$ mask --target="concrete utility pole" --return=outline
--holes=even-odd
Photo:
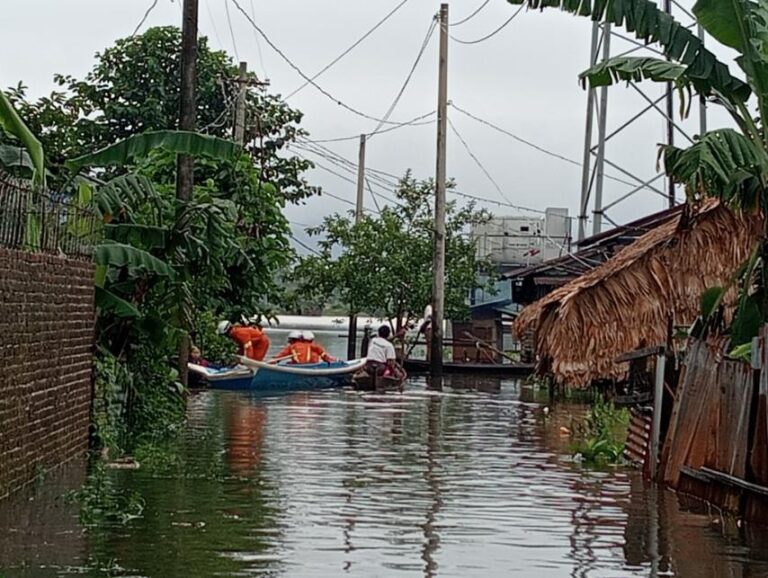
[[[236,104],[234,133],[235,141],[241,145],[245,145],[245,111],[247,88],[247,62],[240,62],[239,67],[238,88],[238,92]]]
[[[437,151],[436,174],[433,277],[432,298],[431,341],[430,345],[431,373],[432,377],[441,377],[443,369],[443,332],[445,281],[445,214],[446,192],[446,158],[447,112],[448,36],[449,8],[447,3],[442,3],[440,10],[439,22],[440,30],[438,98]]]
[[[360,134],[358,165],[356,206],[355,215],[355,225],[359,224],[362,220],[363,216],[363,205],[365,177],[366,134]],[[348,359],[356,359],[357,318],[354,312],[351,312],[349,317],[348,340],[348,349],[347,353]]]
[[[183,9],[182,36],[180,105],[179,130],[194,131],[196,123],[196,70],[198,19],[198,0],[184,0]],[[176,193],[177,198],[185,201],[190,200],[192,196],[194,177],[194,164],[193,157],[189,155],[178,155],[177,162]],[[185,387],[188,383],[188,370],[187,365],[189,356],[190,340],[186,320],[183,320],[183,334],[179,351],[179,379]]]

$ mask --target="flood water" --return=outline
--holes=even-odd
[[[741,528],[715,515],[684,510],[674,494],[646,487],[635,471],[619,467],[596,472],[573,461],[562,428],[581,416],[585,408],[562,403],[545,415],[539,394],[515,381],[460,381],[435,392],[414,378],[402,393],[364,394],[348,390],[330,390],[262,398],[243,393],[204,391],[190,397],[187,430],[177,443],[146,458],[140,470],[97,472],[76,501],[66,494],[85,480],[84,468],[76,463],[49,479],[0,504],[0,576],[105,576],[190,577],[225,576],[436,576],[615,577],[656,576],[749,578],[768,576],[768,532],[753,528]]]

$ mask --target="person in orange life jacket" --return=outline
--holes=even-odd
[[[285,347],[270,359],[269,363],[274,364],[289,359],[295,362],[298,354],[296,345],[301,339],[302,335],[300,331],[294,330],[289,332],[287,339],[288,343]]]
[[[289,344],[274,356],[270,363],[276,363],[282,360],[290,359],[289,363],[296,364],[311,364],[323,361],[331,362],[335,359],[327,353],[321,346],[313,342],[314,338],[313,332],[305,331],[307,332],[292,331],[288,337]]]
[[[329,363],[337,360],[332,356],[319,344],[314,341],[315,337],[311,331],[302,331],[302,342],[309,344],[310,348],[312,363],[316,363],[320,361],[325,361]]]
[[[234,325],[228,321],[221,321],[217,328],[217,333],[227,336],[238,344],[240,348],[240,354],[251,359],[259,361],[263,360],[269,347],[270,343],[269,339],[259,326],[250,327],[237,324]]]

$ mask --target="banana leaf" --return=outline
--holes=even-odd
[[[0,127],[10,134],[19,139],[25,148],[31,161],[34,170],[33,175],[33,180],[34,184],[45,187],[45,161],[44,152],[41,143],[25,124],[18,114],[5,94],[0,90]]]
[[[97,151],[66,161],[65,165],[72,171],[77,171],[86,166],[93,166],[104,167],[114,165],[123,165],[135,158],[144,158],[156,149],[160,148],[177,154],[200,155],[209,157],[219,160],[231,160],[237,158],[242,152],[242,147],[234,141],[187,131],[151,131],[130,137]]]

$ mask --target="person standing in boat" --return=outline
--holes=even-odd
[[[222,335],[225,335],[237,343],[240,348],[240,354],[250,359],[261,361],[263,360],[269,347],[270,343],[269,339],[259,324],[252,326],[237,325],[225,320],[218,323],[217,332]]]
[[[381,376],[390,375],[396,377],[402,376],[402,369],[398,366],[396,352],[394,345],[389,340],[391,333],[390,327],[386,325],[381,325],[378,330],[378,335],[371,340],[368,347],[366,370],[370,373]]]

